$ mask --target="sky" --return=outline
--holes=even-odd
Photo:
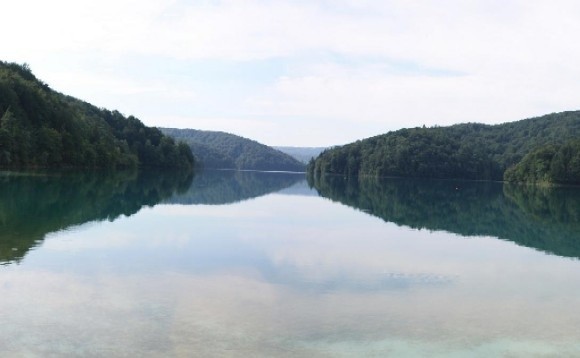
[[[0,60],[28,64],[36,76],[58,91],[102,107],[132,115],[151,126],[226,131],[276,146],[327,146],[343,144],[401,128],[455,124],[464,122],[501,123],[557,112],[580,109],[580,45],[580,1],[570,0],[430,0],[222,0],[20,0],[3,2],[0,26]]]

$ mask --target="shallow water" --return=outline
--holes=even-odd
[[[504,187],[500,184],[439,181],[416,181],[346,182],[338,178],[309,187],[301,174],[209,172],[191,178],[157,174],[108,176],[80,175],[46,176],[2,176],[0,199],[0,350],[3,356],[141,356],[267,357],[450,356],[580,356],[580,268],[577,248],[580,244],[578,189],[538,190]]]

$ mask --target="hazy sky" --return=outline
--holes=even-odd
[[[488,0],[473,1],[343,0],[222,0],[50,0],[4,1],[0,26],[0,60],[28,63],[35,74],[54,89],[100,106],[137,116],[147,125],[228,131],[272,145],[324,146],[344,143],[406,127],[444,125],[462,122],[500,123],[553,112],[580,108],[580,1]]]

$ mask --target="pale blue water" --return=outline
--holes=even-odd
[[[5,177],[0,194],[0,251],[3,264],[0,268],[0,356],[26,357],[77,356],[90,357],[390,357],[580,356],[580,264],[577,257],[578,235],[576,188],[563,196],[542,193],[534,202],[550,202],[541,210],[518,198],[532,198],[532,194],[510,191],[497,184],[460,184],[465,196],[449,197],[446,208],[427,202],[453,182],[393,183],[377,188],[327,187],[320,192],[308,187],[303,175],[254,173],[212,172],[190,178],[156,179],[114,178],[105,185],[90,176],[62,184],[63,178],[48,179]],[[527,232],[526,227],[542,233],[543,242]]]

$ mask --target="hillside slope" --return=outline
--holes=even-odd
[[[98,108],[92,105],[54,91],[47,85],[35,77],[27,65],[0,62],[0,167],[17,168],[43,167],[48,168],[73,167],[96,168],[145,167],[193,167],[193,157],[188,146],[184,144],[176,144],[173,139],[163,135],[158,129],[148,127],[136,118],[131,116],[127,118],[118,112]]]
[[[188,144],[191,148],[197,160],[204,168],[225,169],[262,170],[269,171],[304,171],[306,165],[288,155],[258,142],[232,134],[221,132],[190,129],[159,128],[163,133]]]
[[[563,184],[580,185],[580,139],[576,139],[562,144],[550,144],[542,146],[535,150],[529,153],[516,165],[507,169],[504,175],[504,180],[511,182],[530,183],[535,183],[548,185],[559,184]]]
[[[502,180],[505,171],[520,161],[527,154],[540,147],[551,144],[560,144],[580,137],[580,111],[553,114],[497,125],[490,125],[471,123],[442,127],[403,129],[327,150],[309,164],[308,173],[317,176],[326,173],[354,176],[363,175],[375,176],[449,178],[456,178],[484,180]]]

